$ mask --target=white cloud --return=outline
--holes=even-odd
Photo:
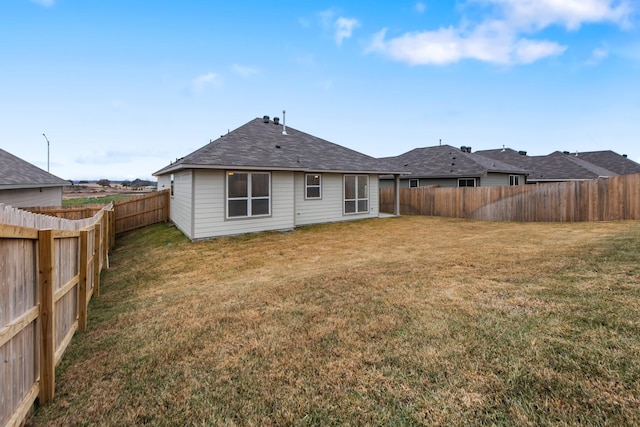
[[[334,21],[334,17],[336,14],[335,10],[331,9],[327,9],[318,13],[319,20],[322,27],[326,30],[330,30]]]
[[[237,74],[243,77],[250,77],[259,73],[259,70],[253,67],[234,64],[232,67],[233,71]]]
[[[562,46],[554,42],[524,39],[520,39],[515,43],[512,57],[515,61],[514,62],[521,64],[529,64],[546,57],[557,56],[563,53],[567,48],[566,46]]]
[[[351,37],[353,33],[353,31],[361,25],[357,19],[353,18],[347,18],[342,16],[336,17],[338,13],[335,9],[328,9],[318,13],[318,17],[320,24],[324,31],[333,32],[334,39],[337,45],[341,45],[344,40]]]
[[[553,25],[561,25],[570,30],[577,30],[583,23],[611,22],[625,27],[633,9],[629,0],[471,0],[480,3],[496,5],[504,15],[504,19],[519,28],[526,28],[541,29]]]
[[[528,64],[545,57],[559,55],[567,48],[551,41],[540,41],[518,38],[508,31],[498,31],[490,26],[483,26],[468,34],[464,34],[458,29],[452,27],[440,29],[436,31],[426,31],[407,34],[385,41],[386,28],[375,35],[368,49],[369,52],[378,52],[395,60],[413,65],[444,65],[457,62],[464,59],[473,59],[485,62],[504,65],[521,64]]]
[[[335,40],[338,45],[341,45],[342,41],[346,38],[350,38],[354,29],[360,26],[359,20],[352,18],[339,17],[334,23],[335,35]]]
[[[606,45],[602,45],[602,46],[596,48],[592,50],[591,56],[587,62],[588,65],[596,65],[600,63],[606,59],[609,55],[609,49]]]
[[[365,51],[379,53],[396,61],[416,65],[441,65],[453,63],[466,59],[474,59],[485,62],[505,65],[522,64],[529,64],[545,58],[563,54],[568,47],[552,40],[535,39],[535,33],[554,25],[561,26],[569,30],[576,30],[586,23],[612,23],[623,27],[627,26],[633,9],[629,0],[467,0],[468,5],[475,4],[486,8],[480,15],[486,17],[482,21],[476,22],[464,15],[457,26],[443,27],[438,29],[406,33],[387,39],[387,30],[383,29],[374,35]],[[416,3],[416,10],[419,10],[420,3]],[[594,52],[595,57],[604,53]]]
[[[50,7],[54,5],[55,1],[56,0],[31,0],[32,3],[35,3],[45,7]]]
[[[221,80],[219,76],[215,73],[209,72],[209,73],[201,75],[193,79],[191,83],[191,86],[193,93],[200,93],[208,86],[221,84]]]

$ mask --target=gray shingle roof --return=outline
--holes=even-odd
[[[197,168],[240,168],[244,169],[253,168],[276,170],[352,172],[364,172],[386,174],[401,173],[393,165],[383,161],[316,137],[287,126],[285,136],[282,124],[276,124],[271,120],[266,124],[263,119],[257,118],[212,142],[154,173],[154,175],[162,175],[182,169]]]
[[[4,150],[0,149],[0,189],[12,189],[29,188],[46,187],[65,186],[70,185],[70,182],[41,169],[36,166],[13,155]]]
[[[525,174],[526,172],[523,168],[485,157],[475,153],[467,153],[449,145],[442,145],[415,149],[395,157],[388,157],[383,159],[395,164],[411,174],[411,178],[441,178],[464,177],[481,177],[488,172],[518,174]]]
[[[569,154],[557,151],[545,156],[532,156],[522,155],[511,149],[498,149],[494,150],[487,150],[477,151],[482,155],[513,164],[526,169],[528,173],[527,181],[532,182],[558,181],[579,180],[594,179],[599,177],[612,176],[618,175],[618,173],[590,162],[581,155]]]
[[[620,155],[610,150],[605,151],[583,152],[578,152],[578,158],[621,175],[634,174],[640,173],[640,165],[632,160],[622,155]]]

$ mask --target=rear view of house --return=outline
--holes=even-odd
[[[379,174],[398,175],[402,172],[382,161],[281,124],[278,118],[265,117],[253,120],[154,173],[158,178],[158,190],[171,189],[171,219],[182,232],[193,240],[213,237],[271,230],[289,230],[301,225],[378,217],[379,213]]]
[[[63,187],[70,185],[70,182],[49,173],[28,162],[0,149],[0,203],[17,207],[48,206],[60,206],[62,202]]]

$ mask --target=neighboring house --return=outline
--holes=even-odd
[[[63,187],[70,185],[70,182],[49,173],[5,151],[0,148],[0,203],[17,207],[58,206],[62,204]]]
[[[586,180],[620,175],[619,173],[588,161],[586,157],[580,154],[557,151],[545,156],[527,156],[526,152],[509,149],[503,149],[477,151],[481,155],[518,166],[525,169],[528,173],[527,184]]]
[[[628,158],[626,154],[621,155],[609,150],[604,151],[582,152],[577,153],[578,158],[585,161],[613,172],[619,175],[623,175],[636,174],[640,173],[640,164]]]
[[[389,162],[410,175],[401,177],[401,187],[420,187],[424,186],[461,187],[497,186],[522,185],[526,183],[527,173],[523,168],[485,157],[471,152],[471,147],[456,148],[448,145],[437,146],[415,149],[395,157],[389,157],[381,159]],[[393,185],[393,179],[389,176],[382,176],[381,181],[381,187],[388,187]]]
[[[172,222],[192,240],[270,230],[289,230],[301,225],[379,217],[379,174],[393,174],[399,176],[402,172],[382,161],[280,124],[278,118],[271,120],[266,116],[253,120],[154,173],[158,178],[158,190],[171,189],[171,201],[170,214]],[[396,191],[396,207],[400,202]]]

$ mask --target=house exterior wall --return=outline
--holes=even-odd
[[[295,175],[295,225],[306,225],[320,223],[344,221],[376,217],[379,215],[379,182],[378,175],[369,175],[369,212],[356,214],[343,214],[344,193],[343,186],[343,178],[344,174],[336,173],[320,173],[322,180],[321,199],[305,199],[305,173],[298,171]]]
[[[481,178],[481,186],[510,186],[510,176],[518,174],[491,173],[488,173],[486,176]],[[525,181],[525,175],[519,175],[519,185],[524,185]]]
[[[194,239],[193,202],[193,170],[185,170],[174,174],[174,193],[171,197],[170,216],[172,222],[190,239]],[[168,188],[170,188],[170,175],[166,175],[162,177],[162,182],[168,182]]]
[[[158,177],[157,184],[157,191],[160,191],[170,189],[171,180],[171,176],[172,175],[168,174],[167,175],[163,175]]]
[[[6,204],[16,208],[25,207],[56,206],[62,206],[62,196],[63,190],[61,185],[57,187],[48,187],[38,188],[18,189],[0,190],[0,203]]]
[[[476,179],[476,185],[485,187],[490,186],[510,186],[510,175],[516,175],[514,174],[488,173],[487,175]],[[447,188],[458,187],[458,178],[441,178],[437,179],[425,178],[419,178],[419,187],[430,186],[437,186]],[[393,188],[393,179],[380,180],[380,188]],[[400,188],[409,188],[411,178],[402,178],[400,181]],[[519,185],[524,185],[525,181],[525,175],[519,175]]]
[[[294,172],[271,172],[271,215],[267,217],[225,219],[226,188],[225,171],[204,169],[195,170],[194,215],[194,232],[191,238],[195,240],[221,236],[273,230],[285,230],[294,228]]]

